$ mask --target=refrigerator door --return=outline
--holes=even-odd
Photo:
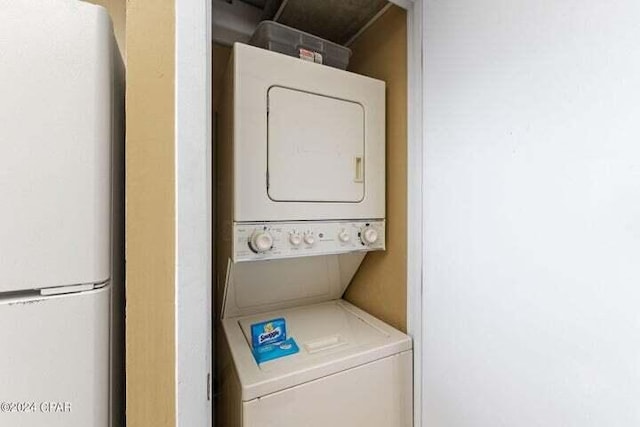
[[[0,74],[0,190],[2,205],[0,213],[0,293],[73,284],[104,282],[109,279],[110,247],[112,105],[112,30],[107,12],[102,8],[81,2],[62,0],[35,0],[23,2],[9,2],[0,15],[0,51],[2,55]]]
[[[57,296],[7,299],[0,300],[0,340],[2,352],[2,362],[0,366],[0,426],[40,427],[109,427],[109,316],[111,287],[107,286],[97,290]]]

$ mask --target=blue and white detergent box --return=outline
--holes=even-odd
[[[278,318],[254,324],[251,325],[252,347],[256,348],[260,346],[271,344],[286,340],[287,337],[286,322],[284,318]]]
[[[300,351],[294,339],[287,337],[286,321],[282,318],[278,318],[251,325],[252,347],[253,354],[258,364],[268,361],[294,354]]]

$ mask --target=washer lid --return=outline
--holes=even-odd
[[[341,299],[319,304],[299,307],[256,315],[223,320],[223,326],[241,385],[243,401],[247,401],[336,373],[411,349],[412,343],[410,337]],[[288,335],[295,339],[300,349],[300,353],[257,365],[251,351],[251,324],[271,319],[283,316],[287,322]]]

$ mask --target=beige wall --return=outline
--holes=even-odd
[[[128,426],[142,427],[151,426],[156,427],[175,426],[175,366],[174,317],[175,313],[174,272],[174,181],[174,2],[151,0],[85,0],[106,7],[110,12],[120,53],[127,66],[126,109],[126,258],[127,262],[126,281],[126,406]]]
[[[130,427],[167,427],[175,425],[175,355],[174,327],[175,305],[174,272],[174,188],[175,180],[174,159],[174,1],[142,0],[128,0],[126,7],[127,92],[126,97],[127,126],[126,149],[126,215],[127,304],[126,309],[127,422]]]
[[[387,81],[387,128],[386,132],[387,190],[386,216],[387,220],[387,251],[368,254],[345,294],[345,298],[356,305],[401,330],[406,331],[406,268],[407,240],[406,235],[407,197],[407,49],[406,12],[394,5],[355,41],[351,47],[353,51],[349,69],[354,72]]]

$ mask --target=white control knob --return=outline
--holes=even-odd
[[[373,228],[369,227],[366,227],[362,229],[361,234],[361,241],[366,245],[371,245],[377,242],[379,236],[377,231]]]
[[[273,247],[273,237],[268,231],[264,230],[256,230],[251,236],[249,243],[252,250],[257,253],[263,253],[269,250]]]
[[[304,241],[307,245],[312,246],[315,244],[315,236],[313,235],[314,234],[309,232],[304,234]]]
[[[344,243],[348,243],[350,240],[350,236],[349,234],[345,229],[341,230],[338,236],[339,240]]]
[[[300,234],[298,233],[291,233],[289,237],[289,242],[294,246],[299,246],[302,242],[302,238]]]

